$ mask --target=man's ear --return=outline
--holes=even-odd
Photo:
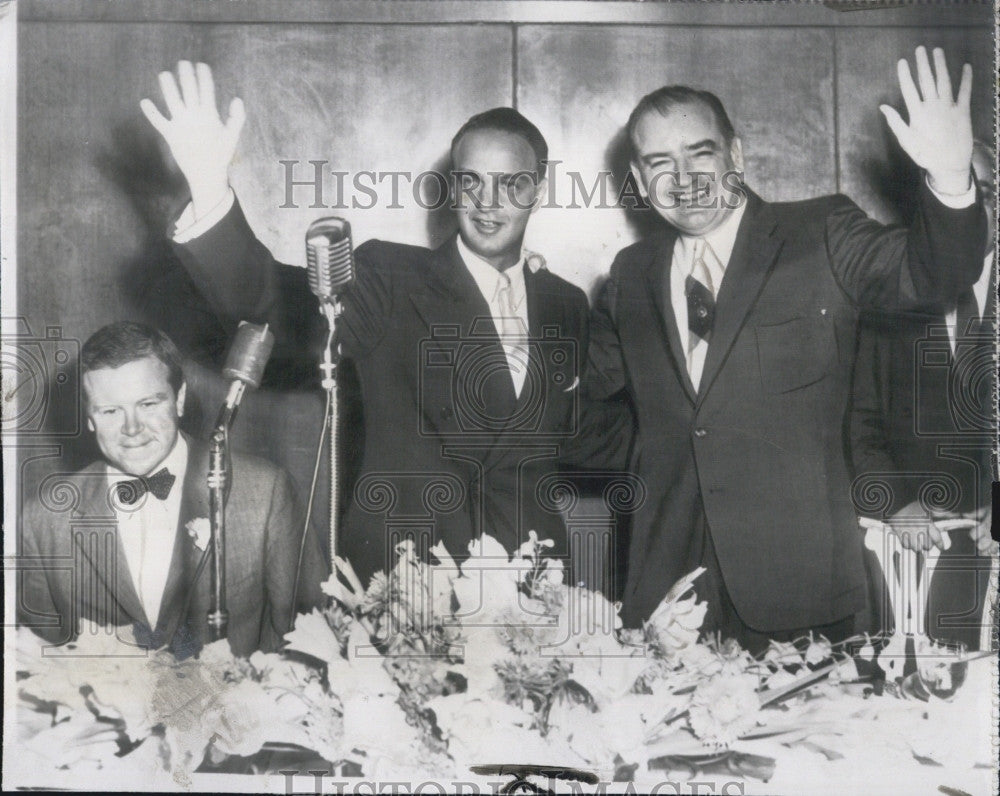
[[[630,161],[630,171],[633,176],[640,195],[643,199],[649,199],[648,192],[643,176],[639,167],[635,161]]]
[[[744,170],[744,163],[741,140],[738,136],[734,136],[730,144],[730,153],[731,159],[738,171],[743,172]]]
[[[182,417],[184,412],[187,384],[183,381],[177,393],[176,404],[178,417]]]

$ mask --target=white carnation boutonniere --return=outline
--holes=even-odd
[[[540,270],[547,270],[547,263],[545,258],[542,254],[525,249],[524,252],[525,260],[532,274]]]
[[[211,526],[208,518],[204,517],[200,517],[189,520],[185,526],[189,536],[198,549],[204,551],[208,546],[211,536]]]

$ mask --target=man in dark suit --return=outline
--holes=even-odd
[[[627,626],[645,620],[677,578],[701,564],[707,569],[695,584],[709,604],[704,630],[736,638],[754,651],[764,647],[768,637],[794,638],[813,629],[834,640],[849,635],[866,595],[860,543],[842,434],[849,398],[859,306],[901,306],[928,295],[956,295],[980,271],[983,222],[969,168],[972,139],[968,105],[972,71],[967,68],[955,103],[941,51],[935,52],[937,79],[922,48],[917,53],[921,99],[905,61],[900,62],[900,82],[911,120],[908,127],[891,108],[882,109],[905,150],[928,172],[916,220],[909,230],[882,228],[842,195],[780,205],[765,202],[742,184],[743,150],[723,107],[714,94],[671,85],[644,97],[628,120],[635,178],[668,227],[619,252],[593,311],[585,394],[594,401],[626,393],[638,419],[628,466],[646,483],[647,499],[634,515],[622,615]]]
[[[857,476],[855,492],[859,513],[886,522],[907,549],[927,550],[932,545],[945,548],[945,533],[937,522],[965,518],[971,527],[950,533],[950,546],[943,552],[928,590],[927,632],[937,639],[963,642],[970,650],[980,648],[983,623],[990,620],[984,610],[992,560],[997,548],[990,535],[992,463],[996,427],[992,393],[997,369],[994,357],[996,281],[994,264],[995,228],[995,190],[994,157],[990,149],[977,141],[971,158],[988,217],[987,235],[982,247],[981,274],[952,304],[904,313],[874,314],[865,319],[860,335],[851,416],[852,455]],[[871,495],[884,495],[878,506],[872,505]]]
[[[458,558],[481,532],[492,534],[511,552],[528,539],[530,529],[556,542],[555,555],[566,555],[566,533],[556,508],[540,501],[535,487],[555,467],[558,443],[574,430],[578,365],[586,347],[588,304],[582,291],[544,269],[522,249],[525,226],[545,194],[546,143],[535,126],[512,108],[495,108],[470,118],[452,139],[452,196],[459,232],[436,250],[372,240],[355,250],[356,279],[341,299],[344,308],[335,330],[344,355],[357,370],[363,410],[363,441],[356,481],[346,498],[339,549],[363,578],[394,565],[396,541],[412,536],[423,551],[440,540]],[[225,124],[219,119],[209,67],[179,63],[179,89],[170,72],[160,75],[169,121],[146,99],[142,109],[166,140],[191,189],[192,203],[180,219],[174,245],[182,267],[159,287],[164,298],[180,294],[171,285],[193,284],[207,312],[176,311],[186,322],[209,316],[235,326],[234,320],[268,321],[278,340],[270,368],[292,373],[315,372],[326,333],[304,270],[277,263],[250,230],[228,184],[227,170],[243,119],[242,103],[235,99]]]
[[[131,625],[140,645],[152,648],[167,646],[183,657],[195,653],[209,638],[207,620],[211,599],[210,571],[202,563],[208,542],[208,447],[178,432],[178,422],[184,411],[186,390],[177,350],[165,334],[141,324],[122,322],[100,328],[81,348],[81,369],[87,422],[105,458],[74,474],[51,476],[22,511],[18,620],[55,645],[75,639],[83,619],[109,626]],[[264,460],[232,454],[231,485],[227,506],[226,585],[229,615],[228,640],[235,655],[279,649],[296,610],[307,611],[324,600],[319,586],[328,573],[315,533],[310,531],[302,542],[303,528],[287,475]]]

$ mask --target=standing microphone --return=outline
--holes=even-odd
[[[306,248],[309,286],[314,295],[323,303],[333,303],[354,278],[354,263],[350,225],[347,220],[337,217],[328,217],[317,220],[310,225],[306,234]]]
[[[222,376],[230,382],[229,390],[224,404],[221,410],[217,425],[231,425],[235,417],[235,413],[247,386],[255,389],[260,386],[264,370],[274,345],[274,336],[266,323],[262,326],[241,321],[238,328],[222,371]]]
[[[340,217],[325,217],[312,223],[306,233],[306,248],[309,288],[318,299],[321,312],[328,322],[328,335],[320,365],[321,384],[327,395],[324,424],[317,444],[316,461],[299,554],[299,566],[301,566],[306,536],[309,531],[313,503],[319,472],[319,463],[325,439],[329,433],[329,545],[331,572],[336,572],[338,504],[338,457],[337,442],[338,410],[336,373],[339,348],[335,341],[335,326],[343,308],[337,299],[354,278],[355,272],[350,223]]]

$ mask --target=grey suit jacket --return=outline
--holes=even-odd
[[[76,639],[81,619],[109,626],[132,626],[141,645],[156,648],[167,645],[180,657],[192,655],[208,640],[207,615],[211,601],[211,565],[208,559],[198,573],[203,554],[184,527],[189,520],[210,515],[207,484],[208,447],[191,439],[177,532],[167,580],[157,627],[150,627],[130,574],[119,535],[104,461],[95,462],[77,473],[49,475],[21,514],[18,605],[18,621],[55,645]],[[302,537],[301,513],[295,503],[287,474],[262,459],[232,454],[232,486],[227,506],[226,582],[229,617],[228,638],[234,654],[247,655],[258,649],[269,651],[279,648],[291,622],[294,581]],[[329,572],[314,531],[306,535],[296,603],[300,612],[322,603],[320,584]]]

